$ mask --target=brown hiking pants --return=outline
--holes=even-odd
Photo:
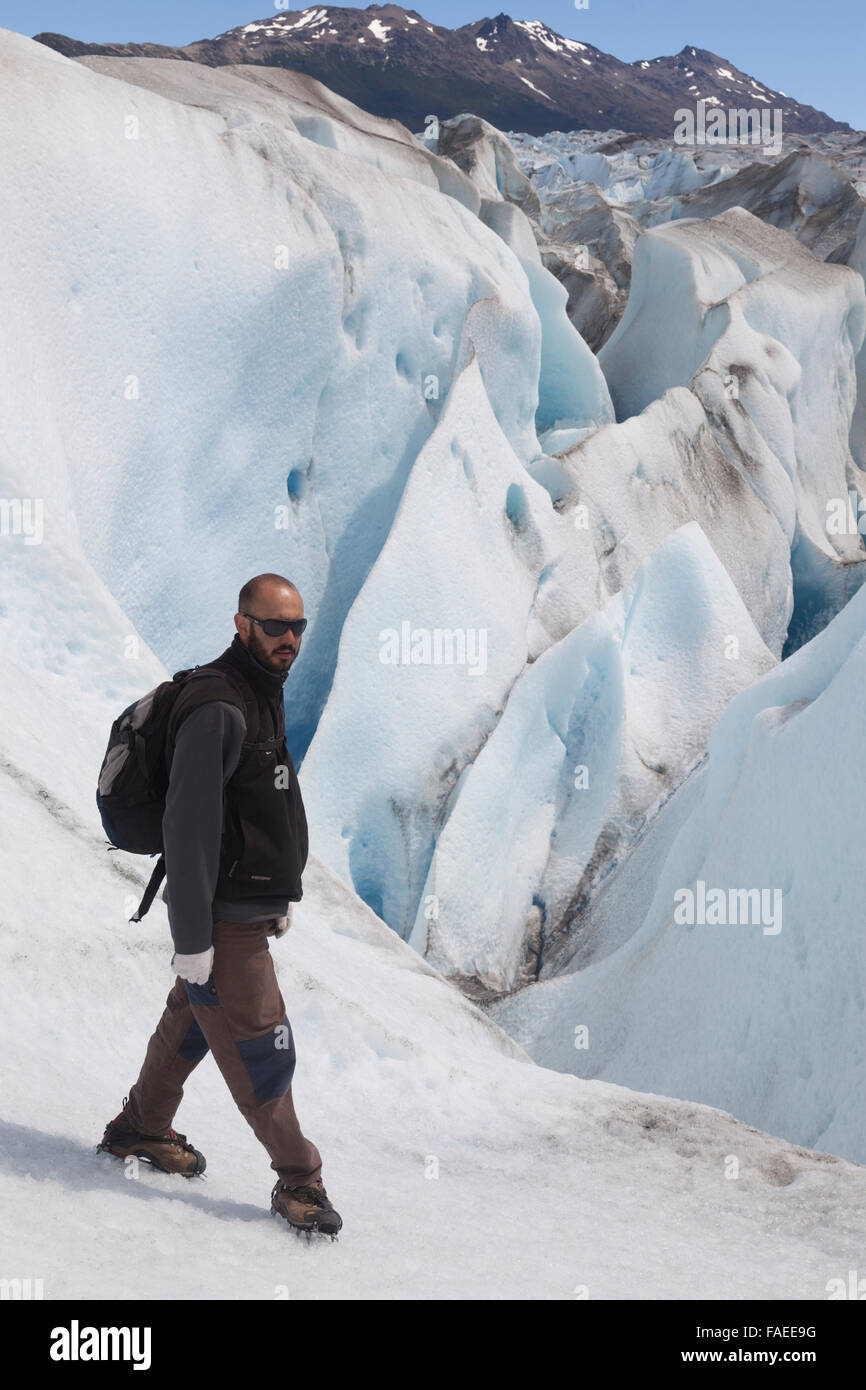
[[[294,1041],[268,947],[269,921],[239,923],[215,921],[213,931],[213,973],[205,985],[193,985],[178,977],[167,998],[165,1010],[150,1040],[140,1075],[130,1092],[125,1110],[133,1126],[143,1133],[163,1136],[171,1126],[189,1075],[210,1049],[239,1109],[271,1157],[271,1167],[289,1187],[304,1186],[321,1176],[321,1156],[315,1145],[304,1137],[294,1110],[291,1087],[295,1066]]]

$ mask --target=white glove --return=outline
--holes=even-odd
[[[272,925],[267,934],[278,938],[286,934],[292,924],[292,917],[293,903],[289,902],[288,907],[288,911],[285,916],[272,919]]]
[[[214,954],[214,949],[212,945],[206,951],[195,954],[172,954],[171,967],[175,974],[191,983],[202,985],[206,983],[211,976]]]

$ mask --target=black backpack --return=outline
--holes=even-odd
[[[230,679],[227,672],[202,665],[176,673],[127,707],[113,722],[97,785],[96,802],[110,849],[120,849],[133,853],[160,856],[138,908],[129,922],[138,922],[147,913],[165,875],[162,836],[162,824],[170,773],[169,728],[177,700],[189,681],[201,676],[222,676],[234,688],[237,697],[233,702],[243,709],[249,728],[254,717],[249,693]],[[176,720],[171,733],[176,734]]]

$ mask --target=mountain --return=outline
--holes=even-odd
[[[55,33],[38,33],[36,40],[71,58],[89,54],[179,59],[215,66],[250,64],[289,68],[310,75],[373,114],[397,119],[417,131],[431,112],[443,118],[470,111],[500,128],[539,134],[552,130],[613,129],[671,138],[677,109],[703,99],[713,106],[780,109],[783,128],[804,133],[850,127],[763,85],[718,55],[688,46],[675,56],[626,63],[590,45],[559,35],[539,20],[517,21],[502,13],[452,30],[431,24],[417,12],[389,4],[358,9],[326,6],[284,12],[178,48],[149,44],[89,44]]]

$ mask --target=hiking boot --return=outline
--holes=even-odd
[[[97,1151],[105,1151],[117,1157],[135,1156],[149,1163],[157,1170],[167,1173],[179,1173],[187,1178],[204,1173],[206,1165],[204,1155],[187,1142],[186,1136],[170,1128],[165,1135],[151,1135],[135,1130],[131,1125],[124,1109],[106,1127],[101,1143],[97,1147]]]
[[[342,1225],[341,1217],[329,1200],[320,1177],[316,1182],[310,1185],[289,1188],[280,1179],[275,1185],[271,1195],[271,1211],[285,1218],[295,1230],[310,1233],[316,1231],[335,1239]]]

